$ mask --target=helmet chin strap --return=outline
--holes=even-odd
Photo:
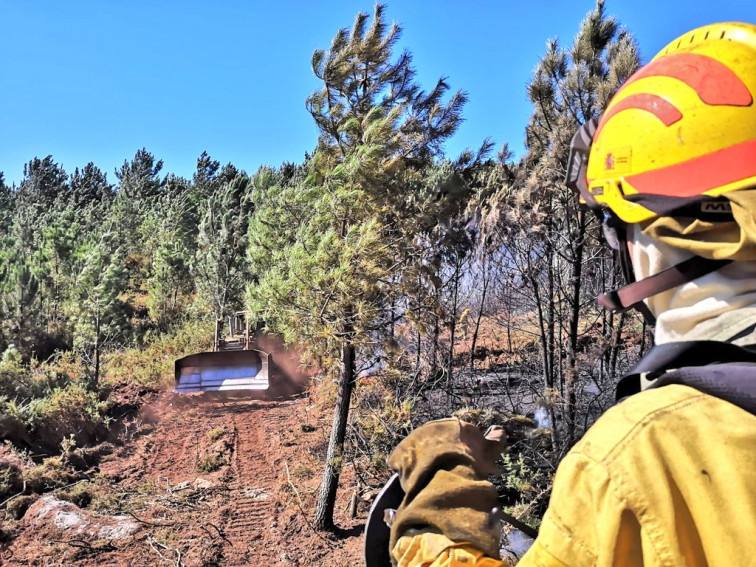
[[[617,250],[626,285],[600,295],[597,300],[600,305],[614,312],[623,312],[633,307],[640,312],[649,325],[653,326],[657,323],[654,315],[644,301],[646,299],[684,284],[717,270],[731,262],[731,260],[715,260],[694,256],[660,272],[637,281],[635,275],[628,243],[628,232],[631,227],[610,213],[604,217],[605,227],[611,228],[615,236]]]
[[[732,260],[714,260],[695,256],[651,276],[600,295],[597,300],[600,305],[614,312],[621,312],[634,307],[641,312],[649,324],[655,324],[655,318],[643,300],[682,285],[717,270],[730,263]],[[628,269],[632,273],[626,242],[622,242],[620,253],[620,258],[627,277]],[[633,279],[631,275],[629,282]]]

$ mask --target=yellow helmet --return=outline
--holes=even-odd
[[[712,213],[719,206],[730,209],[726,199],[717,204],[716,198],[733,191],[756,186],[756,25],[742,23],[721,23],[698,28],[671,42],[654,59],[631,76],[614,96],[592,134],[587,170],[581,189],[582,199],[592,207],[607,207],[626,224],[644,222],[695,205],[708,207]]]
[[[566,184],[580,193],[581,201],[604,216],[604,229],[617,250],[629,284],[599,297],[599,303],[611,309],[639,308],[650,322],[654,319],[642,300],[723,267],[731,261],[756,261],[756,36],[756,25],[743,23],[721,23],[698,28],[671,42],[650,62],[631,76],[614,96],[600,120],[592,120],[581,127],[572,139]],[[641,223],[645,234],[694,254],[686,261],[636,282],[627,250],[627,224]]]

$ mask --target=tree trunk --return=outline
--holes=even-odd
[[[421,370],[421,366],[422,360],[421,356],[422,352],[422,340],[421,329],[419,321],[419,314],[418,317],[418,321],[416,324],[416,350],[417,348],[415,363],[415,375],[419,377]]]
[[[582,268],[586,226],[585,209],[581,208],[578,214],[578,229],[575,241],[575,251],[572,261],[572,272],[570,280],[571,289],[570,316],[568,334],[567,369],[565,383],[566,414],[568,443],[572,443],[575,433],[576,399],[575,384],[578,372],[577,361],[578,330],[580,311],[580,299],[582,279]]]
[[[483,262],[483,286],[481,296],[481,301],[475,324],[471,345],[470,354],[470,369],[471,373],[474,372],[475,349],[477,342],[482,315],[484,308],[485,300],[490,278],[485,261]]]
[[[339,390],[329,442],[323,479],[316,507],[314,523],[316,529],[323,530],[334,528],[333,515],[340,472],[342,464],[342,457],[351,397],[355,382],[355,347],[349,338],[343,342],[341,356],[341,373],[339,381]]]
[[[611,343],[609,366],[609,377],[613,382],[615,379],[618,357],[622,332],[626,318],[626,312],[622,312],[620,315],[619,320],[613,331]]]
[[[639,352],[638,357],[641,358],[643,357],[646,351],[647,323],[644,316],[642,324],[641,341],[639,348]]]
[[[101,319],[98,313],[96,317],[95,333],[94,354],[94,382],[92,386],[92,391],[97,392],[99,388],[100,372],[101,338]]]
[[[531,272],[527,277],[531,284],[537,313],[540,336],[544,383],[546,388],[552,388],[553,384],[551,376],[549,372],[547,337],[545,318],[543,311],[543,305],[540,296],[539,287],[537,281]]]
[[[505,280],[505,296],[504,298],[506,306],[506,327],[507,345],[508,353],[512,354],[513,352],[511,336],[512,312],[514,308],[514,303],[512,298],[511,287],[513,285],[509,280]]]
[[[556,341],[555,337],[556,317],[556,311],[555,298],[556,294],[555,287],[555,279],[554,252],[550,242],[547,251],[547,264],[548,268],[547,275],[547,326],[548,331],[547,344],[547,368],[548,384],[553,387],[556,375],[555,364],[555,353]]]
[[[461,267],[457,257],[455,260],[455,269],[453,277],[453,284],[452,303],[450,329],[450,337],[446,379],[447,383],[447,393],[451,393],[452,389],[455,340],[457,317],[459,284]]]
[[[433,329],[430,358],[430,375],[434,381],[438,373],[438,351],[440,335],[440,330],[439,315],[437,309],[434,309],[432,314],[433,320]],[[440,295],[441,293],[440,287],[436,289],[436,307],[440,306],[441,300]]]

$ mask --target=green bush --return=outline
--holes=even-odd
[[[221,438],[225,433],[225,429],[221,427],[217,427],[212,429],[207,432],[207,437],[210,442],[214,442]]]
[[[22,358],[20,353],[12,343],[2,354],[0,358],[0,370],[4,370],[21,367]]]
[[[26,384],[24,378],[26,372],[23,366],[20,353],[11,344],[2,354],[0,358],[0,395],[8,398],[27,397]]]
[[[72,381],[69,372],[76,369],[76,365],[72,361],[70,354],[56,357],[52,363],[41,364],[34,359],[28,364],[23,364],[19,353],[12,345],[0,356],[0,396],[27,401],[34,398],[44,397],[57,387],[64,387]]]
[[[18,467],[9,463],[0,462],[0,502],[20,491],[22,487],[22,474]]]
[[[67,466],[79,471],[85,471],[98,464],[103,457],[112,453],[115,448],[111,443],[104,442],[92,447],[84,447],[78,448],[75,445],[69,449],[64,449],[63,457]]]
[[[414,403],[413,399],[396,400],[394,393],[386,384],[379,380],[374,380],[361,384],[362,388],[357,393],[353,421],[362,438],[354,441],[364,445],[363,450],[372,457],[370,466],[374,469],[373,473],[379,475],[387,472],[384,458],[407,433],[411,426],[411,420],[414,409]]]
[[[176,359],[187,355],[212,349],[213,330],[206,321],[199,321],[187,318],[177,324],[173,332],[152,338],[137,347],[107,354],[104,361],[105,373],[105,381],[111,383],[127,382],[158,387],[165,386],[172,382],[174,371],[174,363]]]
[[[29,421],[32,428],[43,444],[56,446],[60,445],[65,438],[73,437],[77,445],[81,446],[103,438],[107,432],[107,422],[104,416],[108,405],[99,399],[98,395],[79,384],[70,384],[64,388],[55,388],[50,395],[44,398],[32,400],[29,405]]]
[[[80,508],[87,508],[94,499],[94,495],[92,489],[85,481],[66,490],[61,491],[57,494],[58,498],[71,502]]]
[[[502,476],[503,483],[505,488],[517,491],[523,499],[528,499],[534,497],[539,488],[543,484],[544,478],[544,473],[526,462],[525,456],[521,453],[514,457],[508,453],[503,456],[503,467],[504,472]]]

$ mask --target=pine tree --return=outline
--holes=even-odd
[[[78,250],[79,261],[71,301],[68,306],[68,313],[73,323],[74,348],[78,351],[90,372],[89,388],[97,392],[102,371],[102,355],[105,349],[123,341],[127,331],[126,305],[121,296],[128,280],[124,262],[125,257],[119,242],[119,235],[113,230],[112,223],[108,222],[100,234],[94,234],[88,242]]]
[[[197,167],[193,177],[193,188],[199,200],[203,200],[208,198],[216,192],[219,183],[218,176],[220,168],[220,162],[211,159],[207,152],[204,150],[197,160]]]
[[[184,190],[170,190],[160,199],[150,219],[145,224],[149,226],[151,231],[151,242],[148,248],[152,249],[151,275],[148,281],[148,306],[152,320],[157,322],[161,329],[167,329],[168,325],[180,314],[194,288],[190,269],[196,250],[196,214],[188,184]],[[175,181],[168,181],[169,185],[178,185]]]
[[[413,178],[439,153],[442,142],[456,130],[466,95],[457,91],[445,102],[449,85],[441,79],[428,94],[415,83],[410,53],[394,54],[401,28],[384,23],[385,6],[377,5],[370,26],[368,14],[358,14],[351,30],[339,29],[328,51],[317,50],[312,57],[312,69],[324,86],[309,97],[306,104],[320,131],[318,146],[310,164],[310,176],[302,183],[293,183],[283,176],[261,171],[255,179],[256,212],[250,228],[252,268],[260,281],[249,290],[249,305],[288,338],[319,352],[324,361],[338,367],[338,395],[315,520],[317,528],[331,528],[350,401],[359,365],[368,365],[378,357],[391,319],[391,284],[397,282],[402,248],[410,246],[414,239],[403,228],[415,222],[418,212],[413,204]]]
[[[114,222],[112,230],[118,233],[121,241],[129,274],[129,288],[135,290],[144,289],[151,274],[151,265],[153,249],[147,247],[152,235],[150,227],[146,226],[145,220],[150,219],[158,204],[158,200],[166,189],[166,179],[160,176],[163,166],[162,160],[157,160],[145,148],[138,150],[131,161],[124,161],[123,165],[115,173],[119,183],[114,200],[109,209],[112,213],[111,217]]]
[[[164,165],[162,160],[155,160],[154,156],[144,148],[136,152],[135,156],[129,163],[126,159],[120,169],[116,171],[116,176],[119,181],[119,191],[124,197],[134,200],[148,200],[157,196],[162,193],[164,182],[158,177]]]
[[[243,292],[248,282],[249,273],[246,268],[247,232],[252,205],[250,198],[250,178],[232,166],[226,166],[221,173],[222,184],[214,194],[208,198],[203,209],[199,229],[197,249],[192,269],[199,300],[209,307],[217,320],[242,307]]]
[[[0,236],[0,328],[6,343],[14,343],[25,358],[32,357],[37,346],[37,340],[43,319],[43,308],[40,290],[40,276],[44,276],[44,266],[40,265],[40,235],[38,229],[40,204],[21,201],[16,203],[8,232]]]
[[[62,306],[67,300],[73,288],[75,253],[77,249],[89,235],[90,231],[102,221],[96,215],[90,216],[90,207],[78,208],[70,203],[66,205],[61,203],[59,207],[50,210],[38,221],[38,233],[41,239],[36,257],[40,266],[39,275],[41,286],[41,297],[44,304],[44,315],[48,331],[58,335],[63,334],[63,313]],[[83,216],[88,226],[84,227],[77,220]]]
[[[103,172],[90,161],[81,171],[77,167],[70,179],[70,191],[72,204],[76,207],[80,209],[91,203],[103,203],[113,198],[113,186],[107,182],[107,175]]]
[[[10,226],[15,202],[14,193],[11,188],[6,185],[3,172],[0,172],[0,235],[6,234]]]
[[[6,344],[14,344],[18,351],[29,357],[34,351],[34,341],[41,305],[39,301],[39,283],[23,256],[8,257],[4,258],[0,257],[3,261],[0,276],[0,306],[2,341]]]
[[[54,162],[52,156],[48,156],[42,159],[34,158],[24,166],[24,178],[21,183],[18,197],[27,202],[48,206],[58,198],[65,199],[69,196],[68,176],[61,166]]]

